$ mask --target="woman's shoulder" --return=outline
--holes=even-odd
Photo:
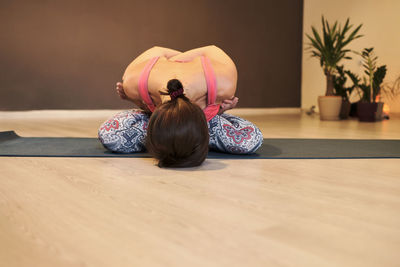
[[[139,61],[136,60],[136,59],[129,64],[126,69],[123,75],[123,78],[127,76],[134,76],[141,72],[149,62],[154,58],[156,57],[147,57],[149,58],[145,58]]]
[[[207,58],[209,58],[215,68],[223,69],[227,72],[237,72],[236,66],[233,60],[232,59],[225,51],[218,47],[214,45],[210,45],[204,54]]]
[[[124,73],[122,78],[125,83],[130,87],[134,86],[132,85],[137,85],[141,74],[148,64],[152,61],[157,58],[161,58],[159,56],[151,57],[145,59],[138,62],[133,62],[129,64]]]
[[[230,94],[234,93],[236,89],[238,76],[236,66],[233,62],[234,61],[226,60],[222,62],[218,60],[210,59],[211,64],[214,70],[215,75],[217,80],[218,88],[218,95],[221,95]]]
[[[123,87],[127,95],[131,98],[135,99],[139,99],[140,98],[138,90],[138,84],[140,76],[147,63],[148,63],[150,59],[134,64],[130,64],[126,69],[122,77]]]

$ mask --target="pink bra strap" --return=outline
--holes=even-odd
[[[204,72],[207,84],[207,88],[208,92],[207,97],[207,105],[210,105],[215,104],[217,95],[216,90],[217,88],[215,75],[211,64],[208,58],[204,56],[201,56],[201,59]]]
[[[217,87],[215,73],[214,73],[210,60],[206,57],[201,55],[201,59],[207,85],[207,105],[205,109],[203,111],[206,117],[206,120],[209,121],[218,114],[220,108],[220,104],[215,104],[217,96],[217,91],[216,93]]]
[[[150,73],[151,70],[159,58],[159,56],[152,58],[146,65],[139,77],[139,94],[140,96],[151,112],[153,112],[156,108],[149,94],[148,89],[148,80]]]

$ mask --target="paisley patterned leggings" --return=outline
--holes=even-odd
[[[211,150],[235,154],[249,154],[253,153],[262,145],[263,139],[261,131],[252,123],[239,117],[228,114],[217,115],[208,122],[209,133],[210,137],[209,142],[209,146]],[[112,151],[122,153],[129,153],[145,151],[145,140],[147,133],[147,127],[150,116],[139,109],[133,109],[120,112],[115,115],[101,125],[98,131],[98,138],[105,148]]]

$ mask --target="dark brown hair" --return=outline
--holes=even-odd
[[[147,132],[146,145],[147,149],[158,161],[158,167],[190,167],[199,166],[205,159],[208,152],[209,136],[207,122],[204,114],[200,107],[194,104],[181,92],[183,87],[179,80],[173,79],[168,82],[167,86],[169,95],[171,95],[171,100],[159,106],[153,113],[150,118]]]

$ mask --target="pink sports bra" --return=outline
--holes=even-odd
[[[203,111],[206,117],[207,121],[211,120],[218,113],[220,108],[220,104],[215,104],[217,95],[217,87],[215,74],[209,59],[205,56],[201,56],[201,61],[207,84],[207,106]],[[151,70],[159,58],[158,56],[151,59],[146,65],[139,77],[139,95],[152,113],[156,108],[149,94],[148,89],[148,79]],[[175,61],[178,62],[185,62],[183,61]]]

